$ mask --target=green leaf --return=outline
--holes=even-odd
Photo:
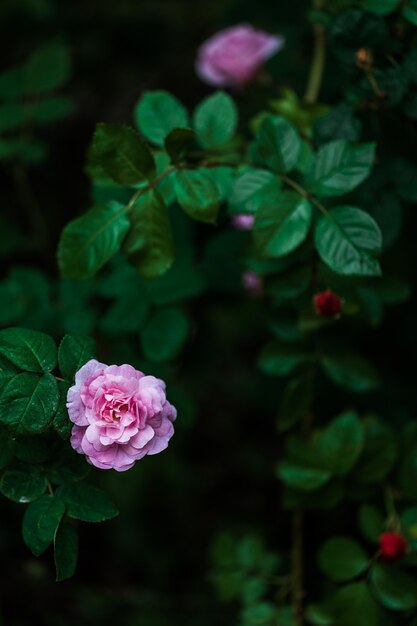
[[[132,128],[118,124],[106,124],[102,123],[97,125],[89,152],[89,165],[101,168],[107,176],[120,185],[134,185],[154,175],[156,166],[152,154],[136,132]]]
[[[178,202],[185,212],[193,219],[206,223],[215,223],[219,207],[219,194],[214,184],[209,176],[202,168],[198,170],[182,170],[176,173],[175,182],[176,193]]]
[[[312,391],[311,378],[307,376],[300,378],[293,378],[288,384],[283,393],[277,423],[277,427],[280,432],[286,431],[307,415],[310,409],[312,400]]]
[[[31,435],[16,438],[14,442],[14,450],[16,458],[22,462],[33,463],[43,463],[49,460],[53,454],[52,447],[47,439],[41,435],[37,436]]]
[[[59,87],[68,80],[71,68],[69,53],[68,48],[60,42],[53,42],[42,47],[35,51],[24,65],[8,70],[0,75],[0,96],[6,99],[16,99],[31,94],[38,94],[50,91]]]
[[[44,493],[47,487],[47,481],[45,476],[42,472],[42,468],[38,466],[25,465],[21,465],[9,470],[4,471],[0,479],[0,492],[8,498],[16,502],[23,503],[31,502],[35,500]]]
[[[380,483],[387,475],[393,467],[397,458],[398,450],[398,445],[393,432],[390,428],[378,419],[374,417],[369,417],[364,420],[365,432],[365,445],[360,459],[355,471],[355,479],[365,484],[376,483]]]
[[[0,284],[0,326],[7,326],[19,320],[25,314],[25,294],[19,284],[12,280],[9,279]]]
[[[306,618],[308,623],[314,626],[332,626],[333,620],[329,608],[324,605],[310,605],[306,607]]]
[[[55,368],[57,361],[57,349],[55,343],[51,337],[41,332],[24,328],[12,327],[0,331],[0,354],[7,358],[7,360],[19,368],[33,372],[51,371]]]
[[[254,227],[254,237],[256,245],[261,254],[268,257],[278,257],[288,254],[301,245],[308,235],[312,218],[312,209],[310,203],[295,192],[282,192],[278,200],[272,198],[261,204],[256,215]]]
[[[359,119],[354,116],[355,111],[352,105],[346,102],[342,102],[327,113],[316,120],[314,127],[314,131],[315,139],[321,144],[329,142],[333,140],[345,140],[354,142],[359,140],[361,132],[361,123]]]
[[[373,544],[377,544],[379,536],[385,529],[385,520],[382,514],[375,506],[365,504],[360,507],[358,514],[358,525],[365,538]]]
[[[142,134],[151,142],[160,147],[164,146],[164,141],[167,136],[174,128],[189,128],[189,121],[187,112],[183,105],[173,96],[167,92],[163,91],[152,91],[144,94],[135,107],[134,115],[137,126]]]
[[[289,374],[299,366],[312,361],[312,356],[307,352],[298,346],[282,344],[278,341],[270,341],[261,352],[258,361],[258,367],[265,373],[272,376],[285,376]]]
[[[357,354],[341,353],[332,355],[324,355],[320,362],[328,377],[336,384],[356,392],[367,392],[376,388],[380,383],[378,374],[373,365],[368,361]]]
[[[108,261],[114,256],[119,249],[130,225],[126,212],[126,207],[116,202],[109,202],[108,204],[95,207],[80,217],[67,224],[62,233],[58,249],[58,261],[61,273],[64,278],[78,279],[91,277]]]
[[[65,484],[59,487],[56,492],[56,497],[63,501],[66,506],[66,511],[69,517],[89,522],[100,522],[114,517],[118,515],[118,511],[105,492],[98,488],[83,482],[79,483]]]
[[[403,8],[403,14],[404,18],[410,22],[412,24],[417,26],[417,0],[406,0],[406,2]]]
[[[269,602],[263,602],[253,606],[247,607],[241,613],[242,623],[246,626],[268,626],[273,623],[273,619],[276,614],[277,609],[275,605]]]
[[[170,158],[171,162],[175,164],[184,161],[196,138],[194,131],[186,128],[182,129],[173,129],[167,136],[165,140],[165,148]]]
[[[364,429],[361,421],[355,413],[350,412],[341,415],[335,419],[322,431],[316,434],[312,442],[317,458],[317,462],[322,467],[329,470],[333,473],[343,475],[349,472],[353,467],[357,461],[362,450],[364,441]]]
[[[402,512],[401,519],[405,533],[409,542],[412,551],[412,555],[415,556],[415,552],[417,551],[417,506],[413,506],[406,509]]]
[[[374,161],[375,149],[375,144],[365,144],[358,146],[354,146],[343,140],[336,140],[324,145],[318,152],[307,180],[307,188],[312,192],[320,196],[336,196],[343,195],[351,191],[361,183],[369,174]]]
[[[269,198],[277,198],[280,196],[281,182],[279,178],[274,174],[266,170],[260,169],[252,169],[241,176],[235,181],[229,202],[232,213],[248,213],[255,214],[260,206]]]
[[[380,15],[386,15],[392,12],[396,9],[399,4],[400,0],[364,0],[363,9]]]
[[[65,510],[65,504],[51,495],[43,495],[26,509],[22,526],[23,539],[25,543],[35,556],[40,556],[49,546],[52,542],[61,519]]]
[[[301,141],[294,127],[284,118],[280,116],[267,116],[262,123],[256,136],[255,142],[252,147],[252,153],[255,163],[269,167],[273,172],[288,172],[295,168],[301,147]]]
[[[414,501],[417,500],[417,446],[415,443],[411,442],[411,446],[406,448],[402,455],[399,475],[402,492],[402,495],[406,498]]]
[[[53,427],[63,439],[68,439],[70,436],[73,424],[69,419],[68,410],[66,404],[68,391],[71,383],[64,381],[58,381],[59,395],[59,400],[57,410],[53,420]]]
[[[49,426],[57,409],[59,398],[57,383],[54,377],[50,374],[38,375],[30,373],[21,373],[8,380],[4,386],[0,398],[0,422],[10,427],[15,434],[30,434],[42,432]]]
[[[267,285],[267,291],[279,304],[283,301],[295,299],[304,293],[310,286],[312,279],[312,272],[310,267],[306,266],[302,266],[289,269],[283,274],[272,279]]]
[[[401,234],[403,223],[403,208],[399,198],[394,192],[385,191],[385,188],[383,193],[377,197],[372,197],[371,201],[366,204],[369,209],[369,213],[379,227],[381,231],[383,243],[383,249],[387,249],[393,245]]]
[[[417,580],[394,566],[377,564],[373,569],[371,573],[371,587],[373,592],[376,597],[386,608],[396,611],[407,611],[417,608]]]
[[[131,229],[124,243],[124,249],[131,264],[144,278],[154,278],[163,274],[172,266],[174,259],[174,249],[169,218],[167,209],[161,196],[156,189],[151,189],[138,197],[131,209],[130,215],[131,223]]]
[[[7,432],[0,431],[0,469],[2,469],[8,465],[12,460],[14,455],[13,446],[13,442],[11,438]]]
[[[307,510],[317,511],[334,509],[342,500],[344,496],[344,490],[343,485],[340,481],[330,480],[324,484],[324,486],[313,491],[303,491],[291,488],[287,486],[284,490],[283,495],[283,508],[286,510],[296,510],[301,508]]]
[[[61,449],[59,456],[47,466],[47,476],[51,483],[60,485],[79,481],[84,479],[90,472],[91,466],[83,455],[76,454],[70,446],[66,446],[62,451]]]
[[[369,563],[369,559],[367,555],[360,545],[351,538],[339,536],[341,537],[335,537],[327,541],[321,548],[318,555],[318,560],[320,568],[324,574],[334,581],[346,581],[356,577],[366,570]]]
[[[193,125],[202,143],[205,148],[216,148],[226,143],[232,139],[236,131],[238,119],[238,114],[236,106],[231,97],[222,91],[217,91],[202,101],[196,108],[193,119]]]
[[[29,117],[33,117],[34,121],[38,123],[49,123],[60,119],[72,113],[74,108],[71,100],[63,96],[55,97],[46,98],[38,102],[33,108],[29,108]]]
[[[278,477],[286,484],[291,487],[298,490],[307,492],[316,490],[324,486],[331,479],[331,473],[326,470],[298,465],[290,461],[284,461],[278,466],[277,473]]]
[[[0,132],[16,130],[28,124],[39,123],[50,123],[70,113],[73,109],[71,101],[67,98],[63,97],[56,97],[54,98],[47,98],[36,103],[6,103],[0,105]]]
[[[336,273],[348,276],[378,276],[382,273],[378,262],[374,257],[381,252],[382,240],[380,231],[376,223],[369,215],[357,208],[347,206],[343,206],[334,209],[319,219],[315,231],[315,241],[318,253],[323,261]]]
[[[366,583],[358,582],[347,585],[341,588],[332,599],[330,603],[329,602],[333,619],[331,625],[338,626],[379,626],[382,624],[380,610],[368,589]]]
[[[66,522],[62,522],[59,526],[54,538],[54,553],[56,572],[56,581],[58,582],[70,578],[74,573],[76,568],[78,556],[78,544],[79,544],[77,531],[72,525]]]
[[[235,175],[235,171],[231,167],[223,166],[217,166],[215,167],[205,168],[206,174],[210,177],[216,188],[220,202],[226,202],[229,198],[232,191]]]
[[[63,376],[66,380],[71,381],[74,379],[76,373],[84,364],[95,356],[95,342],[92,338],[88,337],[73,335],[65,335],[60,344],[58,354],[58,360],[60,371]]]
[[[153,315],[141,331],[141,343],[145,358],[152,361],[161,362],[175,358],[185,342],[188,334],[189,328],[188,320],[182,311],[172,308],[167,309],[160,309]]]
[[[123,296],[113,302],[100,321],[100,327],[104,333],[113,336],[123,335],[137,332],[142,326],[148,314],[149,307],[149,303],[146,296],[143,291],[139,292],[131,290],[122,295]]]

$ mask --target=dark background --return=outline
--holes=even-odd
[[[40,623],[55,626],[61,624],[147,626],[230,624],[235,621],[235,608],[219,605],[210,581],[210,545],[216,534],[227,528],[239,534],[254,530],[265,536],[271,548],[285,545],[289,530],[279,515],[279,493],[273,471],[279,451],[274,425],[275,397],[281,384],[253,374],[253,365],[264,330],[256,302],[236,302],[232,296],[223,294],[206,306],[206,296],[196,306],[194,335],[173,375],[182,382],[189,396],[178,419],[176,435],[165,454],[145,459],[126,474],[94,471],[94,479],[109,490],[120,509],[120,517],[101,525],[82,524],[79,567],[73,580],[55,585],[52,553],[35,560],[23,544],[20,534],[22,507],[2,500],[0,530],[0,581],[1,613],[5,624],[13,626]],[[42,254],[20,252],[10,256],[1,274],[14,265],[32,265],[57,278],[55,251],[61,228],[90,205],[90,181],[83,172],[86,151],[97,121],[132,123],[132,110],[142,91],[166,88],[191,107],[212,91],[195,76],[194,63],[197,48],[209,35],[227,26],[246,21],[265,30],[285,34],[287,47],[267,65],[275,84],[250,88],[246,94],[235,93],[246,119],[262,107],[267,95],[276,95],[279,87],[288,86],[302,95],[311,58],[311,30],[304,16],[310,3],[300,0],[285,2],[228,0],[199,2],[192,0],[106,1],[1,0],[0,5],[1,32],[0,43],[1,71],[24,60],[39,45],[59,37],[70,46],[73,64],[72,78],[64,91],[74,102],[74,112],[67,118],[41,130],[49,151],[47,159],[29,172],[31,188],[47,219],[49,236]],[[382,333],[366,338],[380,358],[380,365],[397,379],[390,393],[403,393],[401,375],[411,361],[401,339],[401,321],[411,316],[413,309],[405,307],[394,315]],[[30,235],[30,227],[10,171],[5,166],[0,173],[0,210]],[[344,397],[336,392],[338,405],[343,405]]]

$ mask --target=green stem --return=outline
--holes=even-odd
[[[387,485],[384,490],[384,494],[385,506],[387,513],[387,525],[389,529],[393,529],[399,531],[401,527],[401,521],[397,512],[395,505],[395,500],[393,491],[390,485]]]
[[[155,188],[158,184],[160,182],[174,171],[175,171],[181,168],[178,166],[173,166],[163,172],[150,183],[143,187],[138,190],[131,198],[125,207],[124,206],[123,214],[129,212],[129,211],[135,203],[139,197],[151,189]]]
[[[324,71],[326,55],[326,31],[323,25],[315,23],[314,28],[315,41],[314,48],[313,59],[304,99],[305,104],[312,105],[316,103],[318,98],[322,81]]]
[[[323,215],[329,219],[333,219],[329,213],[322,203],[311,193],[296,182],[284,174],[280,174],[281,180],[287,184],[300,194],[303,198],[307,199],[319,209]]]

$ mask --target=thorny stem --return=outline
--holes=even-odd
[[[54,496],[54,493],[53,488],[50,482],[48,480],[47,484],[48,490],[51,496]]]
[[[319,95],[324,71],[326,56],[326,31],[323,25],[316,23],[314,26],[314,34],[315,38],[313,58],[310,73],[304,98],[304,102],[307,104],[312,105],[316,103]],[[317,10],[323,9],[326,0],[315,0],[313,3],[314,8]]]

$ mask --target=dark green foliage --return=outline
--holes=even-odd
[[[3,55],[15,61],[0,76],[0,157],[6,186],[0,228],[0,255],[9,265],[0,279],[0,490],[4,497],[2,547],[5,555],[5,598],[14,584],[21,597],[36,597],[49,622],[111,623],[200,626],[218,622],[250,626],[415,626],[417,606],[417,432],[415,421],[413,268],[415,264],[417,38],[415,0],[332,0],[309,3],[206,3],[195,30],[188,27],[190,8],[183,1],[134,7],[130,0],[97,9],[98,18],[74,49],[75,70],[69,98],[61,90],[69,78],[69,54],[61,42],[50,43],[30,56],[31,41]],[[106,363],[128,363],[167,382],[167,397],[178,409],[175,438],[167,454],[145,459],[127,475],[98,471],[72,449],[66,396],[78,370],[94,356]],[[193,76],[183,33],[193,30],[192,54],[203,34],[240,21],[286,35],[286,47],[241,89],[210,91]],[[48,0],[15,0],[22,30],[41,41],[47,28],[59,30],[61,9]],[[46,583],[54,545],[57,581],[73,576],[77,560],[79,530],[82,548],[80,584],[68,588],[72,606],[67,620],[58,590],[56,603]],[[404,535],[408,552],[392,563],[379,552],[379,536],[388,530]],[[24,509],[22,531],[25,544],[41,563],[24,556],[6,568],[15,545],[12,535],[18,509]],[[341,313],[328,317],[317,310],[315,296],[328,289],[341,299]],[[254,226],[243,233],[232,227],[240,213],[254,218]],[[150,60],[167,54],[166,75],[154,76]],[[87,531],[82,523],[110,520],[118,514],[113,499],[120,503],[121,519]],[[209,577],[225,607],[219,607],[204,581]],[[88,180],[73,167],[86,154]],[[102,11],[112,16],[117,52],[107,23]],[[175,21],[182,25],[174,46],[170,34]],[[154,85],[172,89],[188,106],[165,90],[146,91]],[[86,144],[98,119],[112,122],[98,124],[90,148]],[[38,15],[26,32],[24,14]],[[213,540],[210,568],[205,547]],[[258,286],[250,290],[247,271]],[[81,10],[73,2],[71,20]],[[70,124],[59,122],[73,110]],[[129,109],[135,101],[132,130]]]

